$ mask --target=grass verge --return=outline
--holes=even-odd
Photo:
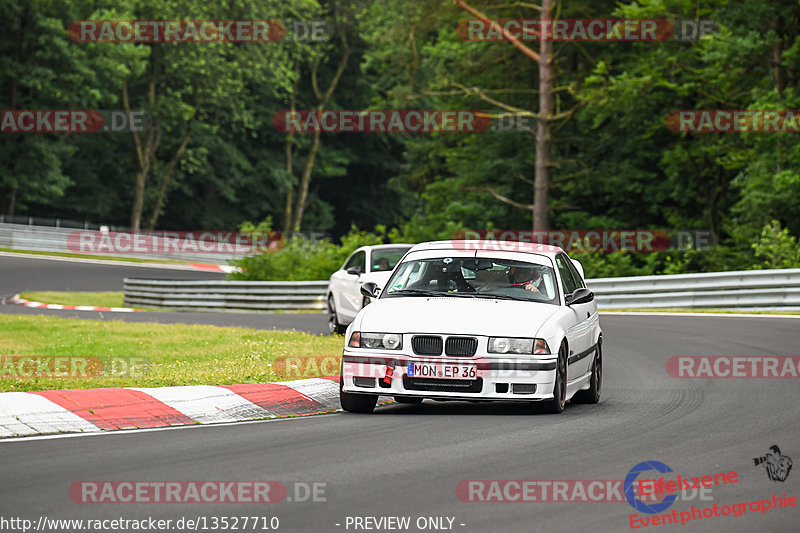
[[[20,293],[20,297],[26,300],[49,304],[72,305],[107,307],[123,307],[123,292],[89,292],[67,291],[33,291]]]
[[[317,336],[295,331],[246,329],[198,325],[183,325],[84,320],[45,316],[0,315],[0,391],[26,391],[71,388],[125,387],[150,387],[184,385],[210,385],[265,382],[307,378],[338,374],[343,342],[341,336]]]
[[[730,310],[710,308],[648,308],[644,309],[640,308],[625,308],[621,309],[599,309],[599,312],[650,312],[689,313],[728,314],[753,314],[776,315],[800,315],[800,311],[783,310]]]

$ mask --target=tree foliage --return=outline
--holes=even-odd
[[[535,126],[506,131],[368,134],[362,133],[280,133],[273,125],[274,114],[286,109],[481,109],[495,118],[510,111],[536,116],[539,110],[539,66],[508,42],[473,42],[460,39],[456,23],[473,17],[452,0],[333,0],[190,2],[183,0],[31,0],[27,2],[0,0],[5,16],[0,22],[0,93],[4,109],[121,109],[127,106],[150,113],[154,122],[136,138],[129,133],[70,135],[50,133],[0,135],[0,206],[3,213],[70,218],[123,226],[152,226],[171,229],[227,229],[271,217],[277,229],[328,231],[333,239],[312,250],[304,244],[255,261],[248,270],[266,278],[320,275],[360,240],[416,241],[451,237],[462,229],[530,229],[533,191],[536,157]],[[636,0],[561,0],[554,3],[554,17],[570,19],[603,18],[714,20],[717,31],[680,42],[553,42],[553,112],[548,213],[552,229],[708,229],[719,238],[718,248],[639,254],[586,254],[587,274],[608,276],[794,265],[800,217],[800,137],[795,133],[678,133],[667,127],[666,116],[676,110],[726,109],[739,110],[800,110],[800,5],[790,0]],[[331,39],[321,42],[181,44],[79,43],[68,39],[68,23],[84,19],[187,19],[325,20]],[[492,19],[539,18],[533,3],[490,0],[473,5]],[[351,231],[352,226],[393,228],[370,237]],[[303,267],[301,249],[312,259]],[[348,245],[334,250],[340,237]]]

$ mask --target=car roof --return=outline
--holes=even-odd
[[[517,253],[527,253],[543,255],[555,255],[559,253],[564,253],[563,249],[557,246],[545,244],[526,242],[498,240],[447,240],[445,241],[433,241],[421,243],[414,246],[409,252],[413,252],[427,250],[490,251]]]
[[[374,250],[388,249],[395,248],[412,248],[415,244],[405,243],[390,243],[392,244],[372,245],[366,245],[361,247],[356,251],[369,249]]]

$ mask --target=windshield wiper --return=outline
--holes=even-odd
[[[436,297],[449,294],[449,293],[419,289],[399,289],[392,291],[388,292],[387,295],[393,295],[401,293],[406,294],[412,294],[428,296],[434,296]]]
[[[449,296],[473,298],[494,299],[521,301],[536,301],[528,299],[516,297],[508,295],[487,293],[469,292],[443,292],[420,289],[400,289],[387,293],[387,296],[394,295],[399,293],[438,297]]]
[[[510,295],[497,294],[489,293],[461,293],[467,296],[476,298],[499,299],[503,300],[524,301],[536,301],[531,299],[515,297]]]

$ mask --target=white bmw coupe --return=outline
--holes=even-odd
[[[367,413],[374,409],[379,395],[392,396],[399,403],[420,403],[424,399],[449,400],[492,400],[542,402],[548,412],[561,413],[567,402],[598,403],[602,384],[602,334],[594,295],[585,285],[582,266],[558,247],[528,243],[485,241],[441,241],[417,244],[404,256],[378,297],[374,283],[365,283],[361,288],[364,296],[377,299],[359,312],[346,331],[340,381],[340,403],[345,411]]]

